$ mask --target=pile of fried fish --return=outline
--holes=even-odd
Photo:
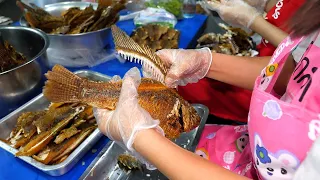
[[[31,112],[25,112],[20,115],[14,128],[7,139],[3,140],[12,147],[20,150],[14,155],[19,156],[30,156],[41,163],[50,165],[54,164],[58,164],[62,162],[97,128],[97,125],[93,115],[93,111],[92,107],[87,105],[74,103],[52,103],[46,110]]]
[[[162,49],[177,49],[179,41],[180,33],[179,31],[174,29],[167,26],[155,24],[149,24],[142,26],[133,31],[131,38],[141,46],[148,46],[154,52],[155,52]]]
[[[220,22],[219,26],[226,31],[225,32],[224,34],[212,33],[208,33],[203,35],[197,40],[198,44],[197,44],[196,48],[200,48],[207,47],[211,49],[213,51],[217,53],[240,56],[254,56],[258,54],[255,50],[255,45],[249,34],[240,28],[236,28],[222,24]]]
[[[26,62],[27,62],[27,58],[21,53],[17,52],[13,46],[6,41],[3,41],[1,35],[0,36],[0,73],[3,72],[7,71],[23,64]]]
[[[109,6],[105,6],[100,3],[95,11],[92,5],[89,6],[84,9],[80,9],[79,7],[73,7],[61,13],[61,16],[54,16],[49,13],[43,9],[39,7],[34,4],[30,3],[30,6],[20,1],[17,1],[17,5],[24,11],[27,10],[24,16],[30,26],[34,28],[38,28],[49,34],[77,34],[96,31],[105,28],[109,27],[114,24],[119,20],[119,12],[126,7],[123,2],[119,1],[113,1],[113,4]]]

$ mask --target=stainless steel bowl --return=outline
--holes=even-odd
[[[46,51],[49,45],[49,40],[45,33],[39,30],[34,29],[25,27],[5,26],[0,27],[0,33],[2,34],[2,38],[10,43],[17,51],[22,53],[27,57],[28,61],[24,64],[10,70],[0,73],[0,118],[11,112],[37,95],[41,93],[43,84],[45,80],[44,73],[48,70],[45,65],[47,60],[47,56]]]
[[[44,6],[48,4],[52,4],[57,3],[64,2],[67,0],[21,0],[22,2],[27,3],[32,3],[38,6],[43,8]],[[80,0],[68,0],[71,1],[82,1]]]
[[[108,47],[112,41],[112,36],[110,28],[105,28],[97,31],[78,34],[70,35],[57,35],[47,34],[50,40],[50,45],[48,49],[48,56],[49,68],[56,64],[59,64],[68,67],[75,67],[88,66],[95,63],[101,56],[106,55],[103,50]],[[67,2],[63,2],[45,5],[44,8],[46,11],[53,15],[59,16],[64,11],[72,7],[78,7],[81,9],[87,8],[91,3],[94,9],[96,9],[98,5],[97,3],[83,2],[69,1]],[[24,26],[29,26],[25,20],[23,16],[20,21],[20,24]]]

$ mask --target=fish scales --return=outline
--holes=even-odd
[[[166,137],[171,139],[176,138],[182,133],[191,131],[198,126],[200,122],[200,118],[194,108],[178,94],[176,90],[167,87],[160,82],[152,79],[142,78],[141,82],[138,88],[138,102],[140,106],[150,113],[151,117],[160,121],[160,127],[165,131]],[[105,108],[110,110],[114,110],[119,99],[122,83],[122,81],[114,82],[95,82],[81,78],[59,65],[55,65],[52,70],[46,74],[48,81],[47,81],[43,91],[46,98],[55,103],[63,102],[70,103],[82,103],[99,108]]]

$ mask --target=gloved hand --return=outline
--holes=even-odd
[[[155,52],[164,62],[168,64],[170,68],[167,75],[165,79],[165,84],[169,87],[175,88],[177,85],[184,86],[189,83],[194,83],[205,77],[208,72],[211,65],[212,59],[212,54],[210,48],[203,48],[201,49],[188,50],[180,49],[165,49]]]
[[[250,6],[254,7],[259,11],[262,13],[263,13],[267,3],[269,0],[245,0],[245,2],[247,2]]]
[[[202,9],[207,13],[205,14],[209,14],[210,16],[211,12],[211,11],[208,7],[207,3],[203,0],[199,1],[196,2],[202,7]]]
[[[221,0],[221,2],[211,1],[206,1],[208,8],[212,10],[217,12],[221,18],[222,19],[229,24],[233,26],[237,26],[249,28],[257,16],[261,15],[261,12],[260,12],[256,9],[248,4],[242,0]],[[255,0],[251,0],[249,1],[253,1]]]
[[[139,131],[147,129],[155,128],[160,134],[164,136],[164,132],[159,125],[160,122],[158,120],[154,120],[147,111],[142,108],[138,103],[137,96],[138,96],[137,89],[141,81],[140,73],[137,68],[132,68],[125,74],[122,85],[120,97],[115,110],[111,111],[104,109],[94,109],[94,115],[97,121],[98,126],[101,132],[121,146],[129,151],[142,163],[146,164],[148,169],[155,169],[152,165],[145,160],[134,150],[132,146],[134,142],[136,136]],[[116,81],[121,78],[117,76],[111,80]]]

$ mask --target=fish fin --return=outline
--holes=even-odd
[[[76,75],[69,71],[67,69],[60,65],[55,65],[52,70],[53,71],[48,71],[45,75],[48,79],[44,86],[43,93],[46,98],[52,102],[57,103],[64,102],[66,103],[77,102],[81,101],[81,91],[82,87],[81,84],[83,84],[85,80]]]
[[[141,46],[137,43],[124,32],[119,28],[115,25],[112,25],[111,28],[113,37],[117,52],[119,53],[121,57],[132,62],[139,63],[143,65],[143,67],[144,67],[151,71],[158,81],[163,82],[166,75],[168,71],[168,69],[163,61],[147,46]]]

